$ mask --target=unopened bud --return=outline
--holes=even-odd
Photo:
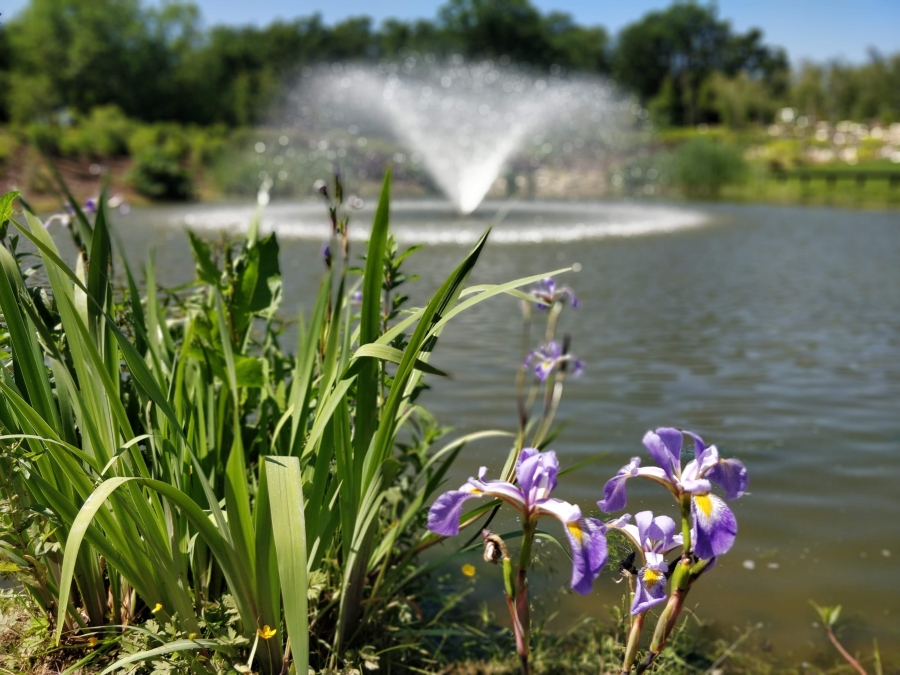
[[[487,562],[494,564],[498,563],[504,559],[508,559],[508,551],[505,544],[499,536],[487,529],[483,529],[482,534],[484,544],[483,559]]]

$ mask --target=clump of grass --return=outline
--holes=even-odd
[[[698,137],[688,141],[678,148],[673,157],[673,173],[676,184],[680,186],[688,196],[716,198],[724,186],[739,183],[746,174],[745,162],[737,150],[724,144],[707,138]]]
[[[197,271],[196,285],[176,295],[158,294],[152,258],[146,263],[143,295],[100,199],[96,217],[85,212],[67,195],[75,213],[67,223],[79,254],[72,265],[64,262],[48,229],[31,211],[12,215],[12,194],[3,203],[8,224],[0,253],[0,307],[3,313],[0,424],[1,498],[11,505],[3,515],[3,557],[53,631],[55,645],[82,645],[86,639],[121,641],[137,632],[149,637],[126,662],[178,657],[190,671],[213,672],[216,660],[277,674],[292,662],[296,669],[356,667],[380,655],[381,662],[411,665],[425,658],[416,631],[433,629],[430,618],[414,610],[430,565],[417,560],[425,541],[422,509],[469,437],[435,448],[444,431],[416,401],[425,374],[443,374],[428,363],[445,323],[465,308],[543,278],[541,274],[499,286],[464,287],[487,239],[487,232],[424,307],[410,309],[396,292],[404,256],[389,240],[389,188],[386,180],[360,278],[352,274],[348,212],[339,182],[325,190],[332,221],[332,252],[310,315],[301,316],[295,354],[284,351],[278,238],[260,235],[258,215],[244,239],[218,247],[190,234]],[[84,666],[103,661],[105,652],[94,649]],[[227,602],[229,621],[210,619]],[[490,430],[477,438],[512,435]]]

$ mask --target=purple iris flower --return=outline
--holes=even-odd
[[[557,287],[555,280],[551,276],[538,282],[537,287],[530,291],[530,295],[540,301],[537,304],[538,308],[544,310],[553,305],[557,300],[561,300],[568,297],[573,308],[577,308],[579,303],[573,291],[567,286],[563,286]]]
[[[472,478],[457,490],[446,492],[436,499],[429,512],[427,529],[444,536],[452,536],[458,534],[463,502],[471,498],[487,496],[497,498],[517,508],[523,515],[524,522],[534,521],[543,516],[553,516],[565,526],[573,560],[571,588],[584,596],[591,592],[592,584],[607,561],[606,526],[597,519],[583,517],[578,506],[549,496],[557,484],[558,464],[555,452],[527,448],[522,450],[516,466],[518,486],[505,481],[496,480],[484,481],[486,467],[481,467],[478,478]]]
[[[637,476],[649,479],[668,488],[679,502],[686,495],[690,495],[693,526],[693,553],[701,559],[709,559],[725,553],[732,547],[737,531],[737,522],[732,512],[721,498],[711,493],[711,483],[715,483],[725,490],[727,499],[736,499],[744,494],[748,485],[748,473],[743,464],[735,459],[720,459],[716,446],[706,446],[701,438],[692,432],[669,428],[662,428],[645,433],[643,443],[659,467],[640,468],[641,457],[635,457],[604,485],[604,500],[597,502],[601,509],[609,513],[624,508],[627,500],[626,479]],[[695,445],[695,456],[682,470],[681,455],[684,432],[692,437]]]
[[[97,210],[97,199],[90,198],[86,200],[84,206],[84,210],[88,213],[92,214],[96,214]]]
[[[654,518],[651,511],[644,511],[635,515],[635,525],[627,523],[632,516],[626,515],[610,523],[609,526],[620,530],[630,539],[640,552],[645,565],[637,573],[638,584],[631,608],[632,615],[637,615],[665,601],[668,566],[663,558],[668,552],[683,545],[682,535],[676,533],[676,523],[667,516],[658,516]]]
[[[572,373],[574,377],[580,376],[584,370],[583,361],[569,354],[563,354],[562,344],[551,340],[537,350],[530,352],[524,364],[526,368],[535,362],[534,371],[539,380],[545,381],[550,374],[564,363],[572,362]]]

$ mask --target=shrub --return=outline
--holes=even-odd
[[[19,145],[17,138],[12,134],[5,130],[0,130],[0,167],[8,160]]]
[[[80,118],[76,125],[65,130],[60,141],[60,149],[63,154],[77,156],[97,158],[120,156],[127,154],[129,138],[133,131],[134,125],[116,105],[94,108],[88,116]]]
[[[43,153],[54,154],[58,152],[60,147],[61,131],[58,125],[42,122],[35,122],[27,126],[25,132],[28,144]]]
[[[156,148],[161,148],[168,154],[180,160],[186,159],[190,152],[191,147],[186,130],[178,124],[170,123],[157,123],[159,124],[144,125],[137,128],[131,135],[128,142],[129,154],[135,157],[140,155],[144,152]]]
[[[191,198],[194,192],[193,183],[190,173],[182,164],[178,157],[161,147],[151,147],[141,152],[135,159],[135,163],[129,173],[129,179],[132,185],[137,192],[149,198],[176,201],[183,201]]]
[[[705,197],[716,197],[723,186],[739,182],[745,176],[746,164],[738,151],[725,145],[706,138],[694,138],[684,144],[675,152],[673,170],[675,182],[688,196]]]

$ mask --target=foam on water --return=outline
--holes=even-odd
[[[460,218],[449,203],[428,201],[401,201],[392,203],[392,233],[398,241],[408,244],[472,244],[479,238],[496,213],[505,210],[505,215],[492,231],[491,240],[494,244],[526,244],[604,239],[610,237],[630,237],[669,233],[701,226],[707,222],[707,216],[699,212],[673,206],[544,202],[521,204],[484,203],[479,214],[485,217]],[[325,242],[330,237],[330,229],[319,203],[272,204],[266,211],[261,223],[262,232],[275,232],[282,238]],[[245,231],[254,210],[250,207],[207,207],[200,211],[174,216],[170,224],[205,231]],[[372,211],[367,209],[352,215],[349,238],[363,242],[369,236]]]

